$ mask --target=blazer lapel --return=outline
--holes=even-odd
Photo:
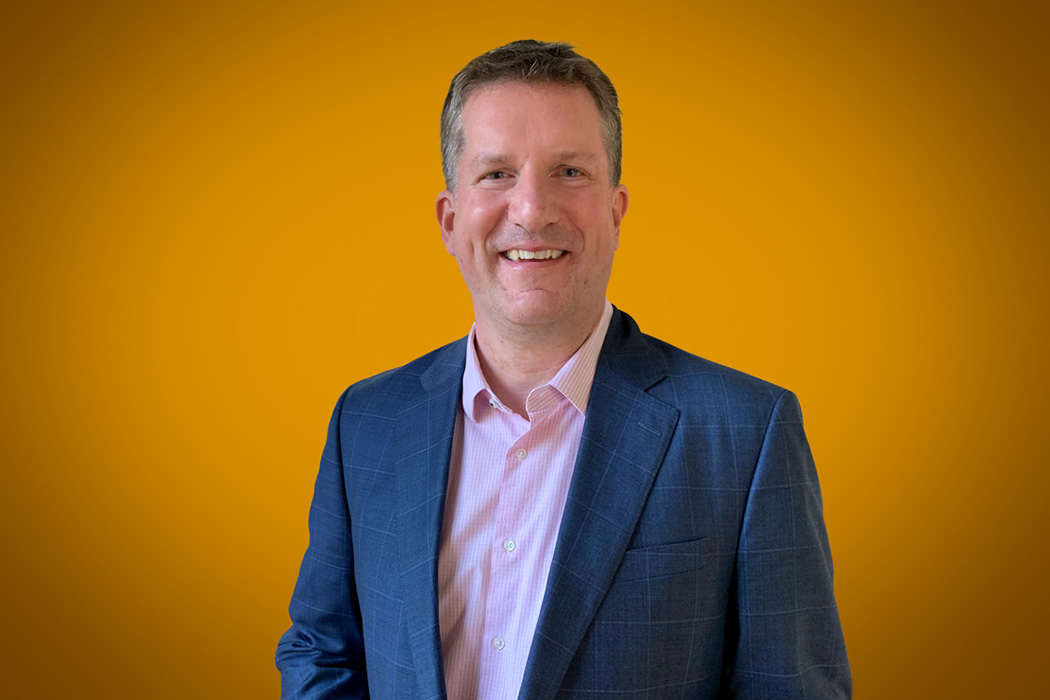
[[[423,391],[399,417],[395,432],[395,477],[397,488],[396,524],[398,533],[403,610],[421,697],[444,700],[446,696],[440,640],[438,610],[437,564],[453,433],[460,396],[465,355],[465,340],[440,349],[431,367],[419,377]]]
[[[610,326],[596,371],[587,416],[538,622],[518,700],[550,700],[559,688],[569,665],[606,592],[626,550],[678,420],[679,410],[644,393],[667,374],[663,358],[650,347],[631,318],[617,311]]]

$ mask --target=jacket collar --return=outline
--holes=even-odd
[[[587,416],[534,639],[518,700],[551,700],[558,689],[620,563],[669,444],[679,416],[677,409],[645,393],[667,376],[667,362],[654,340],[643,335],[628,314],[614,310],[595,371]],[[430,700],[446,699],[438,619],[437,563],[453,434],[461,392],[466,350],[465,338],[435,352],[431,364],[420,376],[421,391],[398,416],[394,446],[398,505],[397,513],[404,611],[421,696]]]

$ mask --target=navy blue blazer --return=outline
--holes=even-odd
[[[803,430],[799,402],[791,392],[687,353],[641,333],[629,315],[615,311],[598,362],[582,438],[519,700],[673,700],[728,697],[784,699],[850,698],[851,679],[832,587],[832,565],[815,468]],[[404,366],[354,384],[341,396],[333,414],[309,516],[310,539],[290,606],[291,625],[276,650],[284,698],[391,700],[446,700],[438,623],[437,564],[451,446],[465,360],[465,338]]]

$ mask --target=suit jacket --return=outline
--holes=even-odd
[[[791,392],[687,353],[641,333],[629,315],[615,311],[597,366],[582,438],[519,700],[674,700],[718,697],[804,699],[851,697],[851,681],[832,585],[832,566],[816,472],[804,434],[799,403]],[[309,516],[310,539],[290,606],[292,624],[276,650],[284,697],[446,700],[438,622],[437,563],[452,440],[465,360],[465,338],[406,365],[355,384],[341,396],[333,414]]]

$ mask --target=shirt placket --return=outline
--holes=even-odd
[[[490,575],[485,618],[485,633],[479,666],[479,697],[514,700],[519,689],[512,683],[527,660],[528,649],[520,648],[526,643],[521,626],[522,621],[518,604],[530,565],[527,549],[527,533],[523,532],[527,494],[521,493],[521,485],[529,480],[522,478],[522,470],[531,468],[529,451],[535,425],[531,427],[510,444],[504,455],[495,523],[490,543]]]

